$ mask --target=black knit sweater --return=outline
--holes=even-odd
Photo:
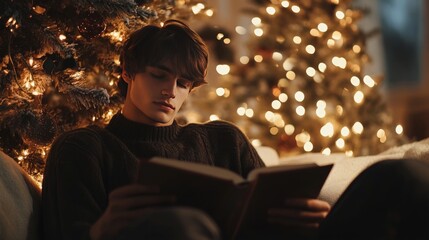
[[[137,159],[148,159],[154,156],[159,156],[212,165],[230,169],[244,176],[253,169],[264,165],[258,154],[241,131],[230,123],[219,121],[210,122],[205,124],[190,124],[182,127],[175,122],[170,126],[157,127],[141,124],[127,120],[120,114],[116,114],[105,130],[95,126],[71,131],[59,137],[51,148],[46,165],[43,183],[42,199],[43,211],[44,239],[89,239],[89,228],[101,215],[107,207],[108,195],[113,189],[134,182],[137,172]]]

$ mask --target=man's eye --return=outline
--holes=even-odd
[[[150,73],[151,76],[155,78],[161,79],[165,78],[165,74],[161,74],[152,72],[153,73]]]
[[[185,88],[189,88],[193,85],[192,84],[190,81],[184,80],[180,81],[180,79],[177,83],[179,87]]]

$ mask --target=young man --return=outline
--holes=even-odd
[[[179,207],[174,207],[174,196],[164,196],[159,194],[156,186],[145,186],[133,184],[137,173],[137,159],[148,159],[154,156],[160,156],[228,168],[244,176],[254,168],[264,167],[263,162],[244,134],[235,126],[227,122],[217,121],[201,124],[178,125],[175,121],[175,116],[191,91],[205,82],[208,54],[206,46],[198,35],[182,22],[168,19],[162,27],[146,26],[134,32],[124,44],[121,56],[123,89],[126,96],[122,111],[114,116],[106,128],[89,127],[72,131],[60,136],[52,146],[46,166],[43,184],[43,218],[45,239],[193,239],[217,239],[221,237],[216,225],[206,214],[196,209]],[[271,209],[267,215],[267,219],[272,225],[291,229],[300,230],[304,233],[315,231],[330,209],[329,203],[315,199],[293,199],[286,202],[283,209]]]

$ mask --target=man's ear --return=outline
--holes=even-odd
[[[124,70],[123,70],[121,75],[124,81],[128,84],[130,83],[132,79],[131,78],[129,74]]]

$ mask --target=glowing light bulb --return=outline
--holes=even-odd
[[[226,64],[221,64],[216,66],[216,71],[221,75],[227,75],[230,71],[230,66]]]
[[[363,102],[364,98],[364,95],[362,91],[357,91],[354,95],[354,101],[359,104]]]
[[[294,133],[295,129],[296,128],[292,125],[290,124],[286,124],[288,125],[285,125],[284,130],[286,134],[290,136],[291,135]]]
[[[307,45],[305,49],[307,53],[312,54],[314,54],[316,50],[314,46],[312,45]]]
[[[403,129],[402,125],[397,125],[395,129],[396,133],[399,135],[403,133]]]
[[[248,56],[244,56],[240,57],[240,61],[239,59],[240,63],[245,64],[249,63],[250,60]]]
[[[281,105],[281,102],[279,100],[275,100],[273,101],[272,101],[271,105],[273,109],[277,110],[280,109]]]
[[[245,28],[242,26],[236,26],[235,31],[240,35],[245,35],[247,32],[246,28]]]
[[[305,94],[301,91],[297,91],[294,96],[296,101],[301,102],[305,99]]]
[[[270,6],[269,5],[266,9],[266,12],[270,15],[274,15],[276,13],[276,9],[274,7]]]
[[[305,150],[303,151],[310,152],[313,150],[313,144],[310,142],[306,142],[304,145],[303,149]]]
[[[317,27],[320,32],[325,32],[329,29],[328,28],[327,24],[323,23],[319,23]]]
[[[262,21],[261,18],[257,17],[255,17],[251,19],[252,24],[257,27],[261,25]]]
[[[351,77],[350,81],[352,85],[356,87],[360,85],[360,79],[358,77],[354,76],[352,77]]]

